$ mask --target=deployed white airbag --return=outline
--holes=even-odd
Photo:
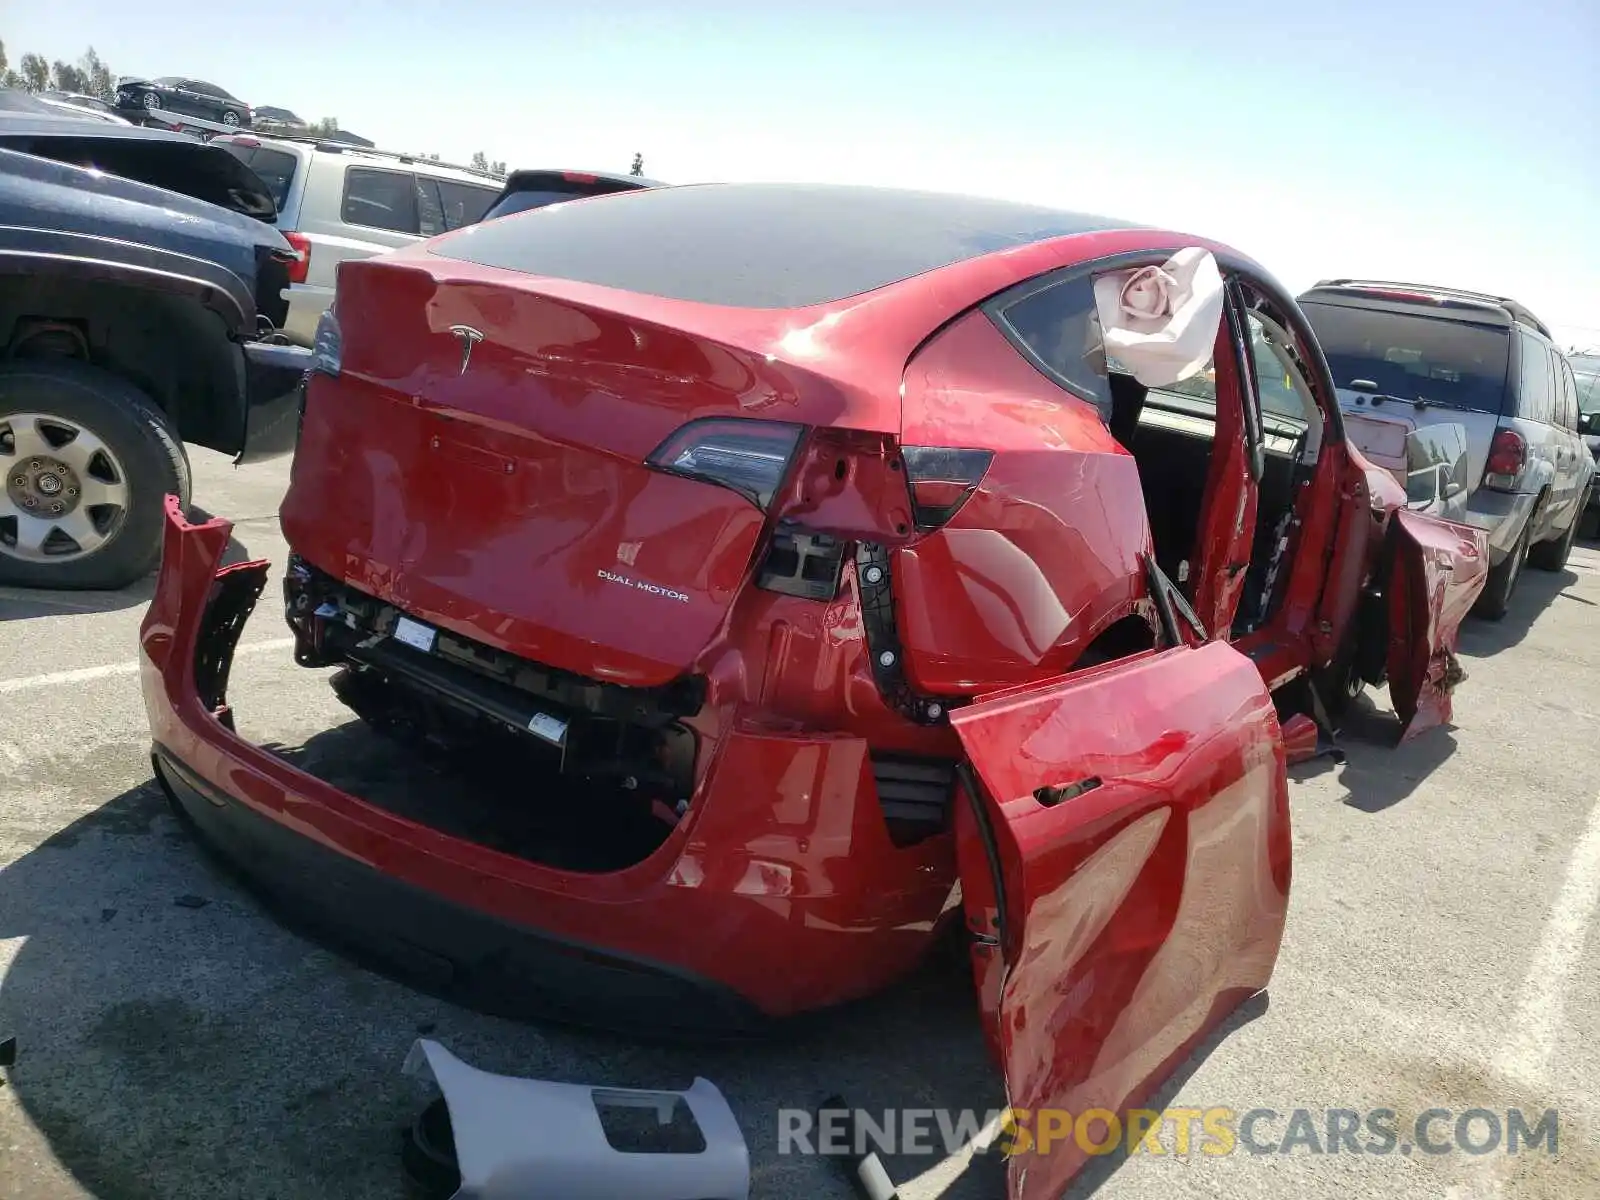
[[[651,1091],[585,1086],[490,1074],[466,1065],[438,1043],[420,1038],[408,1054],[404,1073],[434,1080],[448,1107],[461,1183],[459,1200],[745,1200],[749,1200],[749,1153],[733,1113],[715,1085],[698,1077],[687,1091]],[[680,1102],[686,1105],[705,1142],[699,1153],[657,1153],[616,1150],[607,1138],[598,1105],[653,1108],[664,1127]]]
[[[1224,283],[1213,255],[1203,248],[1191,247],[1178,251],[1162,265],[1112,272],[1095,279],[1094,292],[1106,355],[1146,387],[1166,387],[1195,375],[1211,361],[1224,307]]]

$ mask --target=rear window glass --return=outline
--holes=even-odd
[[[415,178],[411,173],[354,167],[346,170],[341,218],[346,223],[410,234],[418,233],[418,220]]]
[[[504,216],[574,199],[583,194],[570,191],[560,191],[548,189],[532,189],[512,193],[501,200],[486,212],[484,220]]]
[[[280,211],[285,205],[298,163],[296,156],[284,151],[263,147],[251,147],[225,141],[217,141],[220,146],[253,170],[262,180]]]
[[[1101,218],[980,198],[868,188],[750,184],[645,188],[598,203],[551,205],[515,221],[486,221],[430,249],[441,257],[685,301],[753,308],[801,307],[857,295],[967,258],[1053,237],[1128,226]]]
[[[1346,390],[1359,380],[1375,386],[1377,392],[1407,401],[1421,400],[1473,411],[1500,414],[1505,394],[1509,352],[1509,331],[1456,320],[1309,302],[1302,306],[1326,355],[1336,386]]]

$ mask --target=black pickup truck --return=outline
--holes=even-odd
[[[310,355],[279,336],[294,250],[274,226],[276,207],[264,183],[232,154],[187,135],[73,119],[12,93],[0,95],[0,472],[0,584],[69,589],[120,589],[150,572],[159,558],[164,495],[189,501],[190,477],[185,441],[233,455],[241,462],[292,450],[298,385]]]

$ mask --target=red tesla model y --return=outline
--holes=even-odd
[[[342,268],[308,382],[282,527],[292,551],[282,590],[300,664],[335,667],[339,696],[371,725],[462,762],[457,788],[403,806],[337,788],[236,735],[224,689],[234,642],[265,585],[266,563],[221,566],[229,523],[190,524],[170,505],[163,571],[142,634],[156,770],[181,814],[279,902],[397,970],[481,1007],[688,1033],[731,1034],[878,990],[911,967],[950,917],[965,924],[988,1028],[1015,1106],[1122,1109],[1272,973],[1291,880],[1285,760],[1328,734],[1342,702],[1383,680],[1408,734],[1448,718],[1457,624],[1484,583],[1484,535],[1408,509],[1405,489],[1347,444],[1328,368],[1296,303],[1264,269],[1224,246],[1180,234],[996,200],[850,187],[709,185],[640,190],[518,214]],[[1207,360],[1156,387],[1111,352],[1096,281],[1129,279],[1188,250],[1215,265]],[[1048,1195],[1077,1165],[1060,1153],[1043,1166],[1013,1162],[1016,1195]]]

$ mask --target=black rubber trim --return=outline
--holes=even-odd
[[[199,777],[159,743],[151,754],[156,776],[183,825],[288,926],[335,947],[379,973],[478,1012],[520,1020],[548,1020],[663,1040],[738,1041],[768,1034],[786,1023],[771,1017],[725,985],[661,964],[573,941],[460,906],[433,893],[385,875],[278,824]]]
[[[1003,956],[1011,944],[1008,937],[1008,901],[1002,863],[1000,858],[997,837],[985,798],[987,794],[969,761],[963,761],[956,766],[957,777],[971,807],[993,881],[996,901],[996,935]]]
[[[1260,484],[1265,472],[1265,456],[1263,422],[1260,407],[1259,387],[1251,345],[1244,303],[1237,280],[1229,280],[1225,293],[1225,312],[1236,360],[1245,426],[1245,437],[1250,477],[1255,484]]]
[[[892,709],[917,724],[931,726],[946,724],[948,718],[949,701],[919,695],[910,686],[903,669],[903,648],[898,637],[891,580],[890,556],[882,545],[864,542],[857,547],[856,570],[864,633],[874,679],[880,694]]]
[[[252,613],[265,585],[267,566],[253,564],[230,570],[216,579],[196,638],[193,668],[196,689],[203,704],[231,730],[232,723],[226,712],[227,692],[233,657],[244,626]]]

